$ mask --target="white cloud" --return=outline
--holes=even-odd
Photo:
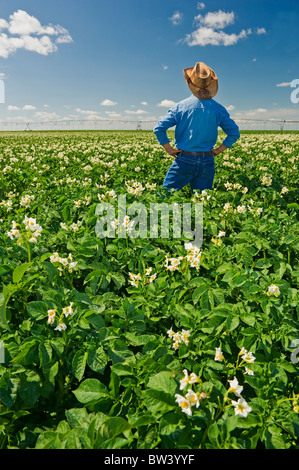
[[[291,82],[284,82],[276,84],[277,87],[286,87],[291,86]]]
[[[60,116],[55,112],[50,113],[45,111],[39,111],[34,114],[34,116],[42,121],[51,121],[60,120],[61,118],[61,116]]]
[[[35,110],[36,108],[35,106],[31,105],[24,105],[22,109],[25,110]]]
[[[236,108],[235,107],[234,105],[230,105],[226,107],[227,111],[232,111]]]
[[[91,115],[99,114],[98,113],[98,111],[90,110],[85,110],[78,108],[76,108],[76,112],[78,112],[82,114]]]
[[[142,101],[140,104],[144,106],[147,106],[149,104],[145,101]]]
[[[238,119],[244,119],[249,118],[253,120],[255,119],[262,120],[277,120],[282,121],[285,119],[299,119],[299,111],[296,107],[288,108],[280,108],[274,107],[276,108],[269,109],[259,108],[239,111],[236,113],[234,113],[232,117],[238,122]],[[263,111],[260,110],[263,109]]]
[[[35,52],[42,55],[47,55],[58,50],[56,44],[52,42],[51,38],[48,36],[43,36],[39,38],[28,35],[29,36],[22,36],[20,40],[24,42],[23,43],[22,49],[23,48],[29,51]]]
[[[202,2],[198,2],[197,6],[198,7],[196,8],[200,10],[205,8],[205,4]]]
[[[116,118],[117,117],[121,117],[121,114],[118,113],[114,111],[106,111],[105,113],[110,117]]]
[[[87,115],[86,120],[102,120],[104,119],[96,114],[92,113],[92,114]]]
[[[239,116],[241,119],[244,115],[244,117],[256,117],[258,113],[259,114],[263,114],[263,115],[268,112],[268,110],[264,108],[255,108],[257,109],[252,109],[235,113],[235,116]],[[258,116],[258,119],[260,119],[260,116]]]
[[[147,113],[147,112],[141,109],[139,109],[135,111],[133,110],[125,110],[125,113],[128,114],[134,114],[138,115],[142,114]]]
[[[55,29],[53,26],[43,27],[37,18],[28,14],[27,12],[22,10],[17,10],[19,11],[13,13],[10,17],[10,21],[7,28],[10,33],[14,35],[26,35],[35,34],[39,35],[46,34],[51,34],[49,35],[55,34]]]
[[[169,19],[172,23],[173,25],[177,25],[181,23],[183,19],[183,14],[179,11],[175,11],[171,17]]]
[[[100,104],[103,106],[114,106],[118,103],[113,101],[112,101],[108,99],[103,100]]]
[[[188,46],[204,46],[208,45],[221,46],[219,45],[228,46],[233,45],[242,39],[246,38],[253,33],[251,28],[241,30],[239,33],[226,33],[222,30],[228,26],[235,24],[235,14],[233,11],[229,12],[225,12],[221,10],[213,12],[209,12],[204,15],[199,14],[194,18],[197,28],[191,33],[186,35],[185,38],[178,41],[180,43],[187,43]],[[265,34],[266,32],[264,28],[256,28],[256,35]]]
[[[167,70],[168,68],[168,66],[163,64],[162,65],[163,70]]]
[[[5,20],[0,18],[0,30],[3,29],[7,29],[9,27],[9,23]]]
[[[266,34],[266,32],[265,28],[261,27],[263,28],[257,28],[256,34],[261,35],[262,34]]]
[[[56,25],[56,30],[59,35],[56,41],[57,44],[61,44],[73,42],[73,40],[68,31],[68,30],[59,25],[57,27]]]
[[[258,60],[255,58],[252,59],[253,63],[254,62]]]
[[[57,51],[57,44],[72,42],[72,39],[68,31],[60,25],[52,25],[42,26],[39,20],[33,16],[29,15],[26,11],[18,10],[9,16],[9,21],[0,18],[0,30],[5,30],[7,31],[0,34],[0,57],[6,58],[11,54],[22,49],[38,53],[38,54],[45,55]]]
[[[19,116],[14,116],[13,118],[13,122],[19,121],[22,122],[32,122],[32,119],[30,119],[26,116],[18,115]],[[6,120],[6,121],[10,121],[11,117],[7,117]]]
[[[157,106],[162,107],[170,108],[171,107],[176,104],[174,101],[167,99],[162,100],[159,104],[158,102]]]
[[[239,34],[231,33],[233,34],[228,34],[221,31],[219,32],[207,27],[201,27],[192,33],[187,35],[185,41],[189,46],[193,46],[200,45],[200,46],[213,45],[217,46],[221,45],[228,46],[236,44],[239,40],[244,38],[248,35],[248,31],[242,30]]]
[[[199,15],[195,17],[195,21],[201,24],[201,25],[209,27],[215,29],[222,29],[229,25],[234,23],[235,19],[235,17],[234,12],[230,12],[228,13],[221,10],[220,10],[216,12],[208,12],[205,16]]]
[[[16,106],[12,105],[8,105],[7,108],[7,110],[11,111],[20,110],[20,108]]]

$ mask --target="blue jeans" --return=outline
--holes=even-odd
[[[168,171],[163,183],[163,187],[170,189],[180,190],[189,183],[193,193],[196,190],[201,191],[207,189],[212,189],[213,182],[215,174],[214,161],[214,155],[202,156],[197,156],[187,155],[181,152],[177,156]]]

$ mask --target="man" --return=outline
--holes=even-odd
[[[240,137],[239,129],[235,122],[231,119],[226,109],[221,105],[212,99],[218,91],[218,79],[214,71],[202,62],[197,62],[193,68],[184,69],[184,76],[187,84],[192,93],[190,97],[174,105],[168,112],[156,125],[153,131],[159,143],[163,146],[167,153],[175,158],[164,179],[163,186],[170,189],[180,190],[189,183],[192,191],[208,189],[212,189],[215,172],[214,165],[214,155],[218,155],[234,144]],[[171,146],[166,130],[175,125],[175,141],[176,149]],[[228,135],[218,148],[213,148],[218,138],[218,126]]]

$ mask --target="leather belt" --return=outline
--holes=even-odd
[[[213,155],[213,152],[212,151],[206,152],[192,152],[182,151],[181,153],[183,154],[195,156],[208,156]]]

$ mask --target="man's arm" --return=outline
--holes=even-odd
[[[233,119],[231,119],[228,112],[224,108],[224,112],[221,117],[219,125],[223,131],[227,134],[227,136],[219,147],[212,150],[214,154],[214,155],[218,155],[224,151],[228,148],[231,148],[234,143],[240,138],[240,133],[239,128]]]
[[[161,119],[156,125],[153,131],[158,141],[164,148],[166,152],[170,155],[175,157],[181,151],[173,148],[170,144],[170,141],[167,135],[167,130],[172,127],[176,125],[175,113],[172,107],[165,116]]]

